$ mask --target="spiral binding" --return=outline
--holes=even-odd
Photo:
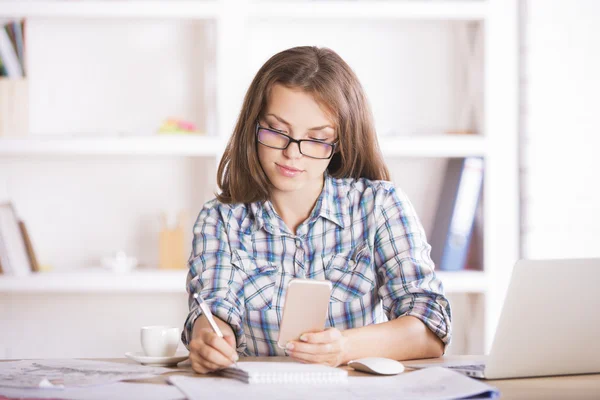
[[[237,368],[229,368],[219,371],[221,375],[239,380],[251,384],[277,384],[281,383],[288,384],[334,384],[347,382],[347,372],[343,370],[323,371],[271,371],[267,372],[263,371],[254,371],[250,372]]]
[[[295,384],[319,384],[342,383],[347,382],[347,375],[338,371],[330,373],[325,373],[321,372],[317,373],[309,373],[305,372],[301,373],[295,372],[277,372],[256,374],[248,377],[248,383],[257,384],[274,384],[278,383]]]

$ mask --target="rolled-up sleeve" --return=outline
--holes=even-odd
[[[182,341],[189,350],[189,344],[192,337],[194,323],[201,314],[193,295],[198,292],[209,306],[214,315],[231,326],[235,334],[238,352],[242,353],[246,347],[242,319],[244,314],[243,279],[238,270],[232,266],[230,248],[225,228],[225,224],[218,210],[216,203],[212,202],[204,206],[194,226],[194,236],[192,250],[189,262],[189,270],[186,284],[188,295],[189,313],[185,321],[182,333]]]
[[[439,337],[446,346],[451,342],[451,312],[450,305],[444,294],[442,283],[436,275],[434,269],[434,264],[430,257],[431,246],[427,242],[425,233],[421,223],[407,196],[396,188],[392,188],[386,194],[381,207],[375,241],[375,260],[379,276],[382,280],[379,291],[385,313],[389,320],[404,316],[413,316],[419,319],[434,333]]]

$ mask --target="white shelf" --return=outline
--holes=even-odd
[[[83,293],[106,292],[126,292],[185,293],[187,270],[162,271],[158,270],[148,271],[141,270],[129,273],[116,273],[100,270],[83,270],[75,272],[53,272],[37,273],[22,277],[0,276],[0,293]],[[462,293],[467,292],[484,293],[487,287],[487,279],[485,273],[473,271],[460,271],[458,272],[437,272],[444,285],[446,293]]]
[[[362,0],[354,1],[270,1],[256,1],[249,9],[250,16],[254,18],[280,17],[285,18],[308,18],[339,19],[346,18],[361,19],[381,19],[444,20],[485,20],[487,8],[486,1],[383,1],[379,0],[371,1]]]
[[[384,156],[423,157],[456,157],[479,156],[485,156],[487,152],[487,142],[485,137],[477,135],[431,135],[420,137],[416,136],[394,137],[379,137],[379,143]]]
[[[189,156],[215,156],[220,155],[225,147],[224,140],[214,137],[183,134],[179,135],[165,134],[164,135],[142,136],[104,137],[100,136],[86,137],[44,137],[0,138],[0,155],[166,155]]]
[[[152,18],[210,19],[219,17],[219,3],[215,1],[174,0],[166,1],[150,1],[144,0],[134,1],[25,1],[9,0],[0,2],[0,14],[4,17],[22,18],[33,17],[61,17],[84,18]]]
[[[485,20],[487,8],[486,1],[369,1],[365,0],[353,1],[271,1],[251,2],[248,11],[249,17],[256,18],[280,17],[285,18],[316,18],[339,19],[346,18],[450,20]],[[166,1],[152,1],[146,0],[130,1],[26,1],[9,0],[0,2],[0,15],[17,18],[30,17],[114,18],[161,18],[204,19],[218,18],[223,11],[222,7],[225,3],[214,1],[174,0]]]
[[[186,135],[155,135],[157,136],[91,137],[48,137],[0,138],[0,155],[165,155],[188,156],[220,156],[226,145],[225,140],[214,137]],[[452,157],[485,156],[486,152],[486,141],[484,137],[471,136],[433,135],[422,137],[385,137],[378,139],[384,156],[423,157]]]
[[[115,292],[136,293],[141,292],[164,293],[185,293],[187,270],[161,270],[145,271],[141,270],[128,273],[117,273],[96,269],[73,272],[49,272],[33,273],[27,276],[20,277],[8,276],[0,276],[0,293],[78,293]]]

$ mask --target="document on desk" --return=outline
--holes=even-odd
[[[75,387],[96,385],[132,379],[142,379],[173,371],[166,368],[142,366],[143,365],[110,362],[72,359],[43,359],[41,360],[28,360],[5,362],[0,363],[0,387],[35,388],[50,388],[61,389],[67,387]]]
[[[249,384],[223,377],[209,378],[182,376],[173,375],[168,377],[169,382],[178,387],[186,396],[190,400],[203,400],[209,398],[218,398],[222,400],[239,400],[242,396],[246,400],[263,400],[267,398],[276,398],[284,400],[293,400],[300,399],[329,400],[333,398],[340,398],[352,400],[391,399],[445,400],[466,398],[476,396],[480,398],[491,398],[499,396],[499,391],[495,388],[480,381],[465,376],[455,371],[437,367],[425,369],[393,376],[349,376],[347,383],[331,384]]]
[[[10,399],[48,399],[75,400],[130,400],[134,399],[155,400],[186,400],[185,396],[176,387],[164,384],[117,382],[104,385],[89,387],[78,387],[66,388],[61,390],[51,389],[30,389],[9,387],[0,387],[0,399],[4,396]]]

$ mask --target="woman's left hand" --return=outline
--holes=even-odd
[[[345,363],[348,348],[348,339],[337,328],[329,328],[321,332],[305,333],[300,337],[300,341],[290,341],[286,346],[287,353],[292,358],[302,362],[309,363],[323,364],[335,367]]]

